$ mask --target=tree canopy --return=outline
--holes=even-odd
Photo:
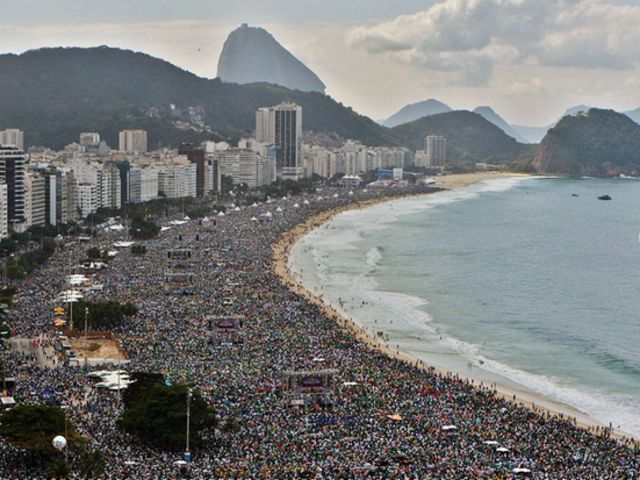
[[[138,381],[130,386],[124,397],[125,410],[119,424],[123,430],[159,447],[177,450],[184,447],[186,442],[186,424],[187,398],[189,387],[185,385],[165,385],[160,374],[134,374],[133,378]],[[215,427],[216,423],[214,412],[207,404],[198,391],[194,389],[190,404],[190,442],[195,448],[202,443],[203,433]]]

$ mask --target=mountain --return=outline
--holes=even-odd
[[[404,107],[399,111],[380,123],[387,127],[392,128],[402,124],[408,123],[421,118],[424,117],[453,111],[448,105],[447,105],[434,99],[429,99],[424,101],[408,105]]]
[[[567,116],[575,116],[579,114],[580,113],[585,113],[589,111],[592,107],[584,105],[578,105],[567,109],[564,114],[561,118],[563,118]]]
[[[540,143],[546,134],[549,129],[553,127],[553,125],[546,126],[542,127],[536,127],[517,125],[512,125],[512,128],[516,130],[526,141],[526,143],[532,144],[536,144]]]
[[[270,33],[263,29],[244,25],[230,33],[224,45],[218,64],[218,77],[224,82],[243,84],[262,82],[283,86],[292,90],[299,90],[307,92],[325,92],[325,84],[308,68],[280,44],[276,40]]]
[[[399,143],[415,150],[424,148],[423,144],[425,135],[442,135],[447,137],[447,153],[449,161],[453,163],[474,163],[478,162],[495,163],[507,163],[514,162],[531,150],[529,146],[518,143],[515,139],[507,135],[499,128],[488,121],[478,114],[467,111],[454,111],[421,118],[412,122],[395,127],[392,130]]]
[[[513,129],[520,134],[521,137],[525,139],[526,143],[539,144],[550,129],[554,127],[559,122],[555,122],[549,125],[541,127],[535,127],[516,125],[512,125]],[[579,105],[567,109],[561,118],[568,116],[575,116],[581,112],[587,112],[591,107],[583,105]]]
[[[640,108],[637,109],[625,112],[623,113],[630,118],[635,122],[640,124]]]
[[[640,171],[640,126],[625,115],[609,110],[591,109],[586,113],[581,113],[575,116],[565,116],[547,134],[536,150],[532,164],[538,173],[568,174],[585,176],[609,176],[622,174],[637,175]]]
[[[476,108],[473,112],[479,114],[488,121],[496,126],[509,136],[513,138],[520,143],[528,143],[527,139],[525,138],[510,125],[490,107],[486,106],[481,106]]]
[[[370,145],[394,144],[395,140],[388,130],[321,93],[294,91],[268,84],[237,85],[198,77],[167,62],[142,53],[106,47],[91,48],[51,48],[29,51],[19,55],[0,55],[0,91],[11,92],[0,101],[0,128],[19,128],[25,131],[26,146],[41,145],[59,149],[69,143],[77,141],[79,133],[85,131],[99,131],[110,146],[117,147],[118,130],[129,128],[141,128],[148,131],[150,147],[175,146],[182,142],[197,142],[207,139],[234,139],[251,134],[255,127],[255,110],[260,107],[275,105],[283,101],[294,101],[303,107],[304,129],[335,134],[345,138],[353,138]]]

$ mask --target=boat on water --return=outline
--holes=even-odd
[[[602,195],[604,196],[599,196],[598,199],[599,200],[607,201],[612,200],[612,197],[609,195]]]

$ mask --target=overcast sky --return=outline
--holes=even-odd
[[[163,58],[202,77],[215,77],[218,57],[227,34],[243,22],[267,28],[280,42],[319,75],[334,98],[373,118],[384,118],[406,104],[434,97],[462,110],[489,104],[510,122],[531,125],[545,125],[556,119],[567,107],[582,104],[626,110],[640,108],[640,0],[234,0],[22,0],[0,10],[0,51],[16,53],[44,46],[86,46],[107,45],[141,51]]]

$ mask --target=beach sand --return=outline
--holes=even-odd
[[[273,270],[291,290],[303,296],[323,310],[328,317],[334,319],[338,325],[352,333],[360,342],[389,356],[435,372],[443,376],[453,376],[474,382],[477,386],[481,386],[480,380],[468,374],[456,374],[438,369],[418,360],[407,352],[388,347],[382,341],[342,314],[327,301],[307,290],[288,268],[288,258],[291,250],[298,240],[330,220],[334,216],[344,211],[367,208],[376,204],[396,200],[403,197],[392,197],[365,201],[317,214],[285,233],[279,242],[273,246]],[[485,383],[483,387],[491,387],[497,395],[509,401],[530,409],[543,416],[559,416],[574,420],[577,425],[597,434],[604,433],[605,426],[585,413],[565,404],[551,400],[527,389],[496,383],[489,385]],[[478,172],[476,173],[446,175],[435,177],[436,186],[449,190],[466,187],[481,181],[495,178],[519,176],[515,174],[506,174],[499,172]],[[613,430],[610,434],[621,441],[632,438],[627,434]]]

